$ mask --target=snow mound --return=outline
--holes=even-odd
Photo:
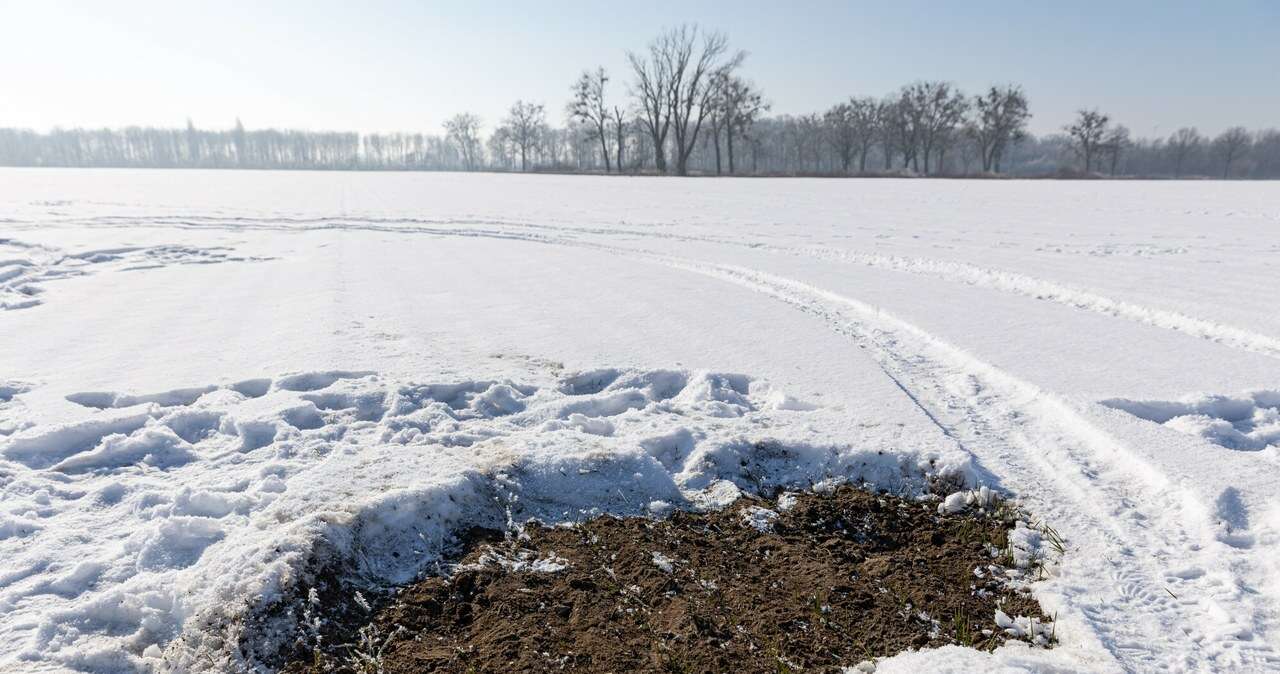
[[[25,407],[13,407],[22,428],[0,438],[0,554],[1,664],[21,668],[64,668],[116,671],[271,670],[282,647],[303,634],[299,619],[318,583],[335,577],[373,593],[433,571],[456,543],[455,535],[473,526],[504,527],[534,518],[550,523],[577,521],[605,513],[665,515],[675,508],[719,507],[744,494],[852,482],[919,497],[935,484],[973,483],[969,456],[947,445],[902,447],[866,428],[850,425],[838,411],[808,405],[746,375],[668,370],[598,369],[530,383],[484,378],[438,383],[394,382],[367,371],[329,370],[148,393],[93,392],[65,396],[84,406],[79,420],[49,426],[26,419]],[[494,564],[525,564],[554,573],[559,560],[493,559]],[[9,385],[0,404],[12,405],[25,389]],[[777,514],[764,510],[747,525],[765,527]]]
[[[1280,390],[1260,390],[1237,396],[1211,395],[1193,395],[1174,401],[1137,401],[1125,399],[1111,399],[1100,402],[1105,406],[1124,411],[1135,416],[1186,434],[1200,437],[1209,442],[1235,450],[1256,451],[1280,446]]]

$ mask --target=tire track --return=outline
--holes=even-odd
[[[667,265],[728,281],[785,302],[825,320],[832,329],[847,336],[881,365],[947,433],[1014,491],[1038,514],[1064,531],[1073,544],[1062,564],[1061,575],[1046,588],[1063,610],[1076,612],[1126,671],[1270,670],[1280,665],[1280,655],[1253,631],[1255,623],[1265,622],[1271,609],[1255,594],[1241,591],[1249,564],[1246,554],[1198,533],[1209,528],[1187,494],[1092,425],[1065,401],[983,362],[915,326],[854,299],[796,281],[740,267],[667,259]],[[1111,593],[1070,593],[1067,588],[1101,577],[1111,577]],[[1171,578],[1179,578],[1179,595],[1167,589]]]
[[[1266,640],[1274,608],[1243,581],[1251,567],[1247,553],[1222,544],[1209,535],[1206,515],[1190,494],[1093,425],[1066,401],[988,364],[921,329],[858,300],[788,278],[746,268],[585,241],[541,236],[518,237],[503,231],[502,238],[590,249],[677,269],[728,282],[785,303],[822,320],[871,356],[933,423],[991,471],[1033,511],[1063,532],[1071,544],[1057,575],[1037,591],[1062,612],[1063,635],[1084,651],[1083,657],[1099,669],[1133,671],[1271,671],[1280,666],[1280,655]],[[461,236],[485,236],[474,229]]]
[[[349,227],[329,224],[315,229],[359,229],[444,236],[505,239],[597,250],[635,261],[654,263],[735,284],[815,316],[869,354],[936,425],[1022,497],[1035,512],[1060,526],[1072,545],[1059,574],[1040,591],[1062,610],[1063,637],[1085,649],[1098,668],[1142,671],[1270,670],[1280,666],[1280,657],[1267,642],[1272,607],[1242,580],[1251,564],[1246,552],[1229,549],[1199,532],[1207,529],[1206,516],[1191,496],[1095,427],[1068,403],[974,357],[923,330],[860,301],[809,284],[760,271],[502,225],[494,227]],[[1176,594],[1167,585],[1177,578]]]
[[[1240,350],[1280,359],[1280,338],[1180,312],[1112,298],[1098,292],[1026,274],[955,261],[860,252],[823,246],[785,246],[713,235],[692,235],[631,228],[557,226],[500,219],[383,217],[297,217],[281,216],[269,218],[186,215],[178,216],[105,216],[90,219],[58,218],[49,223],[121,227],[220,228],[234,230],[286,230],[299,231],[345,229],[406,233],[438,233],[442,229],[464,225],[549,232],[553,236],[629,236],[677,242],[725,245],[785,255],[824,260],[940,279],[948,282],[981,287],[1173,331]]]

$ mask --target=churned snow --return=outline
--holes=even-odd
[[[997,613],[984,628],[1059,642],[1052,650],[1014,641],[989,654],[952,646],[857,665],[859,671],[1272,671],[1280,666],[1280,505],[1280,319],[1271,290],[1280,286],[1280,188],[1269,183],[823,180],[682,180],[499,175],[156,171],[3,170],[0,188],[0,669],[7,671],[187,671],[212,664],[233,671],[257,667],[280,641],[307,634],[309,579],[325,568],[386,585],[433,571],[463,527],[573,521],[599,513],[665,515],[677,508],[718,508],[745,494],[828,489],[846,481],[921,497],[947,514],[1012,498],[1039,523],[1010,532],[1010,553],[1028,568],[1051,552],[1055,562],[1030,586],[1054,620],[1051,626]],[[555,573],[561,560],[496,556],[488,562]],[[769,510],[743,520],[767,528]]]

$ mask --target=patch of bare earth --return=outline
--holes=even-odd
[[[906,650],[956,644],[991,650],[1006,638],[992,620],[996,610],[1044,619],[1037,601],[1000,581],[989,570],[1013,523],[991,512],[939,515],[934,505],[842,487],[829,495],[801,494],[786,511],[775,502],[745,498],[717,513],[676,513],[667,519],[601,517],[572,527],[525,526],[522,536],[505,538],[501,532],[475,530],[466,538],[463,557],[448,578],[432,577],[406,587],[363,620],[321,640],[329,647],[296,654],[286,671],[485,672],[536,671],[619,672],[751,672],[830,671]]]

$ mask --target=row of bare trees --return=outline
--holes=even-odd
[[[992,87],[983,95],[970,98],[947,82],[920,82],[905,87],[896,94],[881,100],[868,97],[855,97],[834,106],[810,124],[822,127],[838,158],[841,173],[852,173],[855,159],[858,173],[868,173],[868,161],[878,145],[884,170],[892,170],[898,157],[902,168],[926,175],[945,171],[947,154],[967,142],[976,150],[983,171],[999,173],[1008,148],[1026,137],[1025,127],[1030,115],[1026,96],[1018,86]]]
[[[641,52],[628,52],[627,57],[634,79],[630,87],[630,106],[606,100],[609,75],[603,68],[584,71],[571,88],[572,97],[566,109],[571,120],[583,124],[599,143],[604,169],[623,171],[628,126],[636,127],[649,137],[647,145],[653,154],[653,166],[660,173],[670,172],[669,157],[674,157],[676,175],[689,175],[690,162],[706,129],[713,135],[718,168],[721,164],[722,137],[731,173],[734,166],[734,140],[741,137],[767,106],[758,90],[735,73],[746,58],[745,52],[731,50],[726,35],[686,25],[665,31]]]
[[[1219,167],[1223,179],[1239,174],[1240,164],[1252,154],[1256,160],[1252,166],[1254,177],[1280,177],[1280,131],[1270,130],[1254,134],[1240,126],[1231,127],[1212,139],[1203,137],[1194,127],[1179,128],[1165,141],[1134,141],[1127,127],[1112,123],[1110,116],[1095,109],[1078,111],[1076,120],[1064,127],[1073,152],[1080,161],[1085,173],[1092,173],[1095,167],[1106,170],[1111,176],[1119,175],[1121,162],[1125,155],[1145,150],[1148,155],[1153,147],[1159,152],[1162,148],[1168,164],[1161,173],[1181,178],[1194,166],[1199,166],[1201,176],[1212,172]],[[1206,171],[1205,159],[1214,167]]]
[[[1015,174],[1060,174],[1280,178],[1280,130],[1253,132],[1236,126],[1211,139],[1193,128],[1180,129],[1166,139],[1133,138],[1127,128],[1096,109],[1083,110],[1059,133],[1034,138],[1026,131],[1032,113],[1024,90],[1015,84],[996,85],[972,96],[943,81],[916,81],[884,97],[852,96],[817,114],[767,116],[771,106],[759,89],[741,73],[747,54],[731,47],[725,34],[686,25],[665,30],[642,50],[627,53],[628,77],[618,85],[603,67],[585,70],[571,85],[563,125],[548,120],[546,104],[518,99],[486,136],[484,120],[474,113],[461,113],[444,122],[444,135],[248,130],[238,120],[231,130],[202,130],[189,121],[185,129],[57,129],[48,133],[0,128],[0,165],[333,169],[462,170],[533,170],[723,174],[858,175],[878,173],[928,175]]]

